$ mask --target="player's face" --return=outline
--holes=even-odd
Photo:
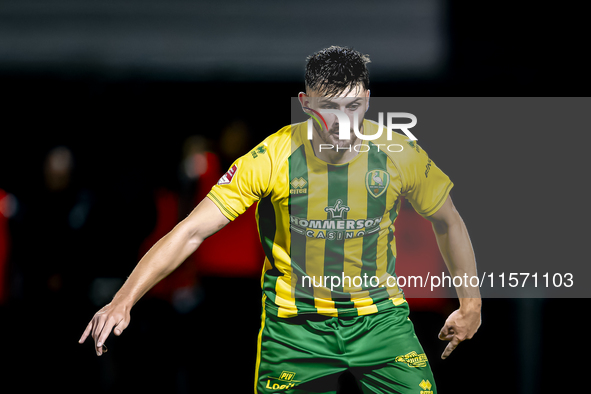
[[[326,122],[326,127],[322,121],[322,128],[317,122],[313,122],[315,132],[324,144],[329,144],[340,147],[349,147],[357,138],[354,133],[353,128],[356,121],[359,132],[363,134],[363,120],[369,104],[369,91],[358,85],[356,88],[335,97],[326,97],[314,91],[309,91],[308,94],[301,94],[300,99],[304,107],[307,107],[319,112]],[[326,113],[322,110],[338,110],[348,117],[350,127],[348,139],[343,140],[339,139],[339,120],[337,114]]]

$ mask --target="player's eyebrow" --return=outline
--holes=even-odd
[[[335,101],[332,101],[335,99],[329,98],[320,98],[319,100],[319,104],[324,104],[326,103],[335,104]],[[346,105],[348,106],[354,104],[358,104],[362,98],[361,97],[357,97],[356,99],[351,102]]]
[[[354,104],[358,104],[360,102],[361,98],[360,96],[359,98],[357,98],[351,102],[346,105],[348,106]]]
[[[329,103],[334,103],[332,98],[320,98],[319,101],[320,104]]]

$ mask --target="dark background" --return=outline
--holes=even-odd
[[[226,169],[232,160],[222,154],[218,136],[233,121],[242,121],[249,133],[247,149],[289,122],[288,100],[303,89],[304,56],[332,44],[353,46],[371,55],[372,95],[378,97],[589,96],[590,83],[586,58],[589,33],[576,3],[465,3],[446,1],[389,4],[389,13],[368,15],[366,10],[380,10],[379,2],[301,4],[301,25],[284,22],[280,3],[229,4],[224,13],[205,18],[200,13],[213,3],[174,3],[176,13],[167,13],[166,3],[105,3],[106,10],[84,9],[66,1],[53,6],[29,1],[13,9],[7,2],[0,7],[0,89],[2,121],[0,128],[0,187],[18,199],[18,210],[10,219],[11,248],[6,268],[5,297],[0,312],[4,382],[21,390],[50,388],[64,392],[200,392],[213,385],[218,392],[251,391],[260,314],[260,286],[258,276],[205,276],[200,279],[201,302],[190,313],[181,313],[165,300],[153,297],[140,301],[133,310],[131,325],[120,338],[108,339],[109,353],[97,359],[90,344],[78,345],[78,338],[98,307],[92,301],[92,283],[97,278],[125,278],[137,263],[139,247],[155,226],[157,214],[152,191],[162,187],[179,192],[183,186],[178,174],[184,140],[193,135],[203,135]],[[589,365],[586,326],[587,299],[484,299],[483,324],[474,340],[461,344],[447,361],[438,359],[445,346],[436,337],[453,305],[431,311],[424,307],[410,314],[430,361],[441,393],[548,393],[584,389],[582,370]],[[588,136],[559,129],[553,136],[524,129],[519,141],[545,141],[555,154],[550,155],[541,147],[523,154],[540,164],[531,171],[552,169],[544,195],[526,195],[503,187],[505,179],[476,179],[472,187],[492,184],[500,204],[506,204],[511,213],[491,229],[486,204],[469,198],[471,182],[457,183],[474,163],[442,166],[461,188],[455,187],[454,197],[463,201],[457,208],[480,213],[464,217],[476,245],[479,233],[501,249],[508,243],[519,249],[519,242],[504,237],[523,199],[548,201],[533,218],[545,217],[548,234],[570,234],[580,240],[580,264],[589,261],[583,252],[588,214],[584,187],[560,182],[562,171],[570,171],[570,182],[588,183],[583,152]],[[44,189],[43,170],[45,157],[52,148],[64,145],[74,156],[73,193],[56,199]],[[64,216],[82,194],[91,208],[81,228],[67,228]],[[522,230],[523,243],[537,255],[545,250],[560,251],[562,245],[533,239],[526,224]],[[278,29],[274,42],[247,20],[257,14],[264,33]],[[62,51],[78,37],[85,51]],[[496,164],[488,161],[477,164],[490,170]],[[118,45],[106,45],[100,37],[107,37]],[[210,23],[203,32],[197,26],[206,20]],[[340,29],[351,34],[341,40]],[[488,252],[477,247],[477,257]]]

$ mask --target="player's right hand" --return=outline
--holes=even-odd
[[[87,326],[79,341],[81,344],[85,342],[86,338],[91,334],[95,343],[95,349],[97,356],[101,356],[106,351],[105,342],[112,330],[118,337],[129,324],[130,320],[130,311],[128,307],[112,303],[109,303],[97,312]]]

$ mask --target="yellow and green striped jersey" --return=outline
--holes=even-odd
[[[408,141],[404,135],[394,133],[390,142],[385,135],[374,141],[363,141],[356,156],[346,164],[330,164],[317,158],[307,137],[307,122],[285,127],[267,138],[249,153],[235,161],[230,169],[211,190],[208,196],[228,219],[233,220],[258,200],[257,216],[260,239],[266,256],[261,281],[266,310],[280,317],[290,317],[307,313],[315,313],[332,316],[347,316],[371,314],[406,302],[402,290],[395,283],[396,250],[394,232],[394,224],[400,208],[400,199],[403,195],[422,216],[432,215],[443,205],[453,184],[416,143]],[[378,126],[374,121],[364,120],[363,129],[367,135],[375,134]]]

